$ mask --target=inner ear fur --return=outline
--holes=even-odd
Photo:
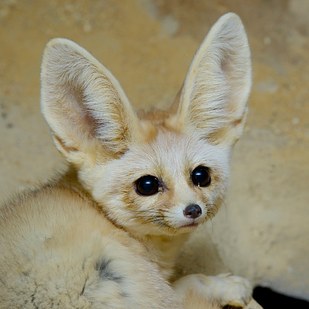
[[[66,156],[69,161],[75,157],[77,152],[85,154],[99,145],[109,153],[118,154],[125,152],[134,135],[139,133],[139,121],[119,83],[109,71],[85,50],[73,42],[66,39],[54,39],[48,43],[44,53],[41,74],[41,108],[44,116],[52,131],[57,148]]]
[[[251,67],[250,52],[247,37],[242,23],[239,17],[233,13],[229,13],[224,15],[215,23],[197,51],[194,57],[184,82],[179,98],[179,102],[178,109],[175,115],[169,119],[169,124],[191,134],[199,134],[204,138],[215,144],[225,143],[232,144],[238,139],[242,132],[246,117],[247,109],[247,102],[251,86]]]

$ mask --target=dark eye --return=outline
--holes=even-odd
[[[140,178],[135,182],[136,188],[136,192],[141,195],[146,196],[154,195],[154,194],[158,193],[159,189],[159,181],[155,176],[147,175]]]
[[[195,186],[204,187],[206,187],[210,185],[211,181],[210,170],[208,167],[202,166],[198,166],[192,171],[191,176],[192,181]]]

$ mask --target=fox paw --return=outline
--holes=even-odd
[[[214,296],[219,301],[221,306],[227,306],[227,305],[235,307],[239,307],[243,308],[249,303],[252,298],[252,287],[250,283],[247,279],[238,276],[234,276],[230,274],[221,274],[221,275],[210,277],[206,277],[206,286],[213,289]]]
[[[187,290],[193,290],[208,300],[212,300],[220,304],[221,307],[228,306],[240,308],[244,308],[248,304],[252,298],[252,289],[251,285],[247,279],[229,274],[223,274],[216,276],[208,276],[201,274],[196,274],[192,275],[189,275],[182,278],[175,282],[174,286],[178,293],[184,292]]]

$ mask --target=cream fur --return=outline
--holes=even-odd
[[[35,191],[20,196],[2,207],[0,219],[1,260],[0,267],[0,308],[193,308],[198,303],[205,308],[230,304],[245,306],[251,298],[251,286],[245,279],[233,276],[207,277],[203,275],[190,275],[171,285],[175,260],[188,236],[195,228],[215,215],[224,197],[228,179],[231,148],[241,134],[247,109],[246,104],[251,84],[250,54],[246,35],[240,20],[235,14],[229,13],[220,18],[211,30],[195,56],[184,83],[176,114],[171,111],[161,118],[146,117],[140,120],[132,108],[120,85],[110,72],[87,52],[76,44],[66,39],[55,39],[49,42],[44,53],[41,78],[42,84],[41,106],[43,114],[50,127],[56,146],[71,165],[67,174]],[[145,175],[152,175],[161,181],[159,193],[149,196],[140,196],[135,189],[135,181]],[[211,172],[211,185],[207,188],[194,186],[190,178],[191,170],[200,165],[208,166]],[[184,216],[184,209],[190,204],[198,204],[201,208],[201,215],[195,219]]]

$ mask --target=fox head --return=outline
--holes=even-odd
[[[242,133],[247,111],[247,101],[251,85],[251,72],[250,53],[246,35],[239,17],[232,13],[227,13],[216,22],[197,51],[192,62],[177,100],[177,108],[173,108],[161,117],[139,117],[134,111],[119,83],[109,71],[86,51],[71,41],[64,39],[55,39],[49,42],[44,53],[41,78],[42,84],[41,103],[42,111],[51,129],[54,141],[58,149],[77,170],[80,182],[98,204],[103,213],[115,224],[135,233],[157,235],[171,235],[188,232],[215,214],[223,198],[227,183],[229,171],[229,160],[232,147]]]

